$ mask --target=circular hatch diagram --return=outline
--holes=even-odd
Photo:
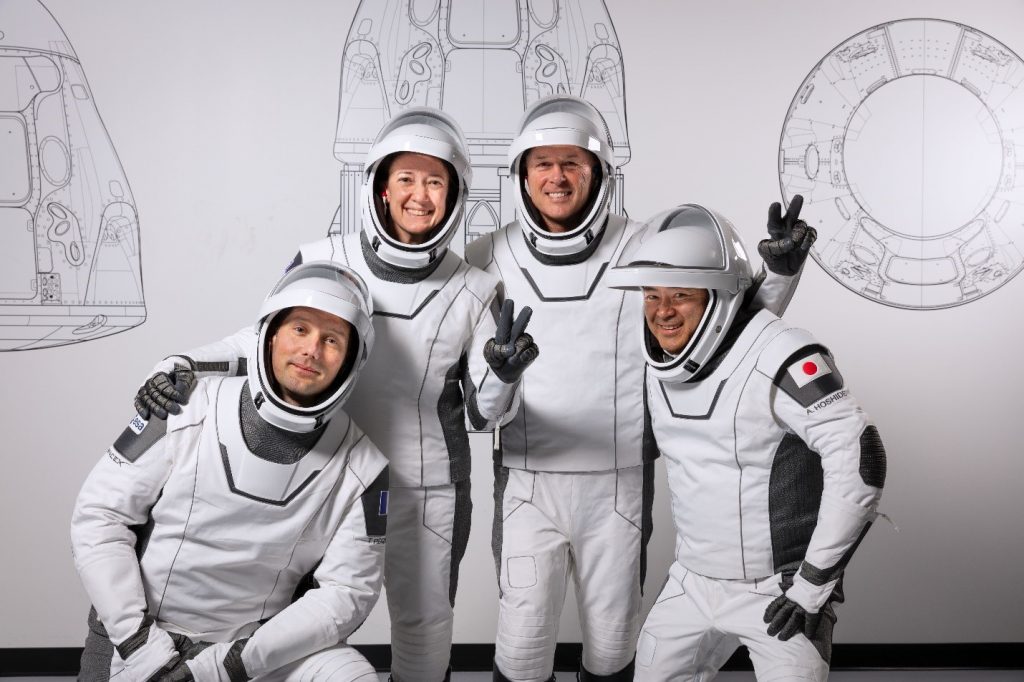
[[[994,38],[968,26],[938,19],[906,19],[878,25],[849,38],[826,55],[803,81],[787,112],[780,143],[779,173],[782,192],[787,202],[797,193],[805,196],[805,214],[820,233],[811,255],[835,279],[854,292],[885,305],[910,309],[938,309],[964,304],[988,294],[1018,274],[1024,265],[1024,61]]]

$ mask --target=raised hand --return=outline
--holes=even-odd
[[[514,302],[507,298],[502,305],[494,338],[487,341],[483,349],[484,359],[501,381],[505,383],[513,383],[519,379],[524,371],[538,356],[539,350],[531,335],[524,332],[532,314],[532,309],[526,306],[513,321]]]
[[[785,276],[793,276],[800,271],[817,236],[817,231],[798,218],[805,199],[799,194],[794,196],[787,209],[786,214],[782,216],[781,203],[775,202],[769,208],[767,228],[770,237],[759,242],[758,251],[768,269],[777,274]]]

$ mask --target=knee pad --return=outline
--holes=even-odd
[[[610,674],[604,675],[600,675],[589,672],[581,663],[581,666],[577,678],[579,682],[630,682],[634,679],[635,657],[623,668]]]
[[[554,654],[557,637],[558,617],[553,615],[522,615],[507,609],[500,609],[495,646],[495,669],[514,682],[546,680],[552,676]]]
[[[623,622],[601,621],[593,620],[582,623],[583,635],[583,661],[580,668],[597,680],[618,680],[617,674],[628,667],[632,669],[637,644],[638,630],[636,619]]]
[[[392,659],[392,673],[398,682],[437,682],[448,679],[452,632],[451,620],[440,623],[413,628],[392,623],[391,639]]]

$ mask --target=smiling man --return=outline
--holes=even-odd
[[[608,275],[607,284],[618,289],[640,289],[643,294],[643,320],[632,310],[634,328],[643,331],[642,357],[646,360],[647,396],[654,441],[665,456],[676,536],[674,564],[639,636],[635,679],[652,681],[711,679],[740,643],[747,646],[758,680],[825,680],[828,673],[836,603],[843,601],[842,580],[847,564],[875,517],[886,473],[886,455],[876,428],[851,396],[829,350],[807,332],[791,326],[767,310],[753,311],[746,305],[754,279],[739,237],[724,216],[691,203],[658,215],[625,248],[618,264]]]
[[[283,399],[289,404],[307,407],[315,402],[320,394],[328,387],[338,374],[349,348],[352,331],[351,324],[338,316],[314,308],[298,307],[287,310],[283,320],[270,336],[271,359],[273,375]]]
[[[495,680],[541,682],[552,677],[558,625],[570,576],[575,587],[583,641],[579,675],[582,682],[632,680],[653,497],[653,461],[657,454],[645,425],[644,366],[634,349],[640,344],[640,330],[629,321],[633,295],[603,287],[601,280],[630,237],[643,226],[610,211],[615,179],[615,154],[606,123],[594,106],[574,96],[555,96],[538,101],[526,111],[508,155],[517,220],[467,247],[467,261],[501,278],[506,296],[532,309],[531,330],[544,350],[521,380],[522,406],[495,438],[495,514],[492,547],[498,575],[500,599],[495,661]],[[814,234],[798,219],[799,203],[795,201],[784,218],[776,205],[770,214],[767,263],[771,272],[749,304],[779,312],[785,307]],[[676,323],[665,315],[666,333]]]
[[[679,354],[693,335],[706,309],[709,298],[708,290],[703,289],[652,287],[643,287],[644,314],[648,329],[654,335],[660,346],[666,353]]]
[[[387,460],[341,409],[369,355],[373,340],[369,294],[358,275],[337,263],[313,262],[289,270],[264,303],[258,319],[258,350],[246,377],[201,378],[188,404],[166,419],[137,415],[88,476],[75,506],[71,532],[76,566],[93,606],[79,680],[219,680],[376,679],[373,667],[345,640],[367,616],[378,596],[382,579],[388,488]]]

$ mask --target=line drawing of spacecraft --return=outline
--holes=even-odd
[[[96,106],[79,59],[59,23],[39,0],[4,0],[0,5],[0,351],[27,350],[65,345],[104,337],[140,325],[147,319],[143,293],[137,211],[124,172]]]
[[[806,197],[805,216],[818,227],[819,238],[811,253],[815,260],[843,286],[878,303],[899,308],[926,310],[962,305],[994,291],[1024,269],[1024,61],[1000,41],[972,27],[940,19],[916,18],[891,21],[862,31],[837,46],[814,67],[798,89],[785,118],[780,141],[778,166],[781,190],[787,201],[799,193]]]
[[[466,243],[514,219],[512,189],[507,167],[507,150],[525,108],[542,97],[562,93],[588,99],[603,114],[611,133],[616,164],[616,189],[611,210],[623,213],[623,167],[630,159],[626,114],[625,85],[621,49],[604,0],[361,0],[349,29],[342,58],[338,121],[334,155],[342,163],[339,206],[328,233],[351,233],[361,229],[360,196],[364,158],[377,133],[388,119],[409,106],[431,106],[452,114],[466,133],[474,175],[464,216],[464,239],[455,238],[451,245],[461,254]]]

